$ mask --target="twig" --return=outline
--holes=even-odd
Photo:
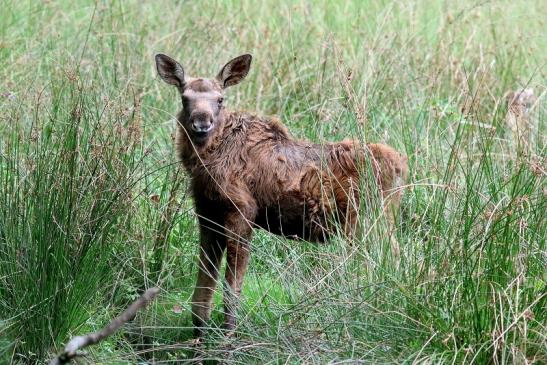
[[[81,336],[76,336],[69,341],[65,347],[64,352],[60,354],[49,362],[49,365],[56,365],[67,364],[74,358],[83,354],[79,350],[91,345],[96,344],[113,334],[123,325],[134,318],[139,310],[149,304],[160,291],[156,286],[147,290],[121,314],[115,318],[105,327],[99,331]]]

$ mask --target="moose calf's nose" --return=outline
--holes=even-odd
[[[200,114],[198,115],[192,116],[191,121],[191,128],[196,132],[206,132],[210,130],[212,126],[211,117],[208,115],[204,114]]]
[[[211,124],[209,121],[205,122],[199,121],[194,121],[192,124],[192,129],[197,132],[207,132],[211,128]]]

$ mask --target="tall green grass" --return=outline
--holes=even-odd
[[[113,259],[119,248],[117,227],[127,216],[126,208],[131,202],[132,183],[139,173],[138,136],[134,116],[111,115],[104,101],[88,91],[76,77],[68,79],[59,75],[60,80],[54,80],[27,113],[23,105],[7,106],[4,116],[10,124],[1,143],[0,178],[2,185],[0,223],[0,262],[1,292],[0,312],[7,323],[5,331],[15,343],[18,357],[31,361],[47,357],[50,348],[65,339],[70,330],[84,323],[92,312],[89,307],[99,291],[111,286],[115,278],[117,263]]]
[[[350,243],[340,236],[327,245],[299,243],[256,231],[250,268],[244,287],[237,338],[222,337],[220,307],[215,311],[203,357],[233,363],[488,363],[499,364],[547,362],[545,260],[545,72],[544,3],[532,1],[510,2],[364,1],[250,1],[176,2],[86,1],[20,2],[5,0],[0,25],[0,354],[7,363],[39,363],[75,334],[100,328],[147,285],[161,285],[163,296],[112,339],[91,350],[92,363],[177,362],[193,356],[189,304],[196,268],[197,227],[186,188],[187,179],[175,161],[172,144],[173,118],[180,105],[179,96],[156,78],[152,54],[162,51],[180,60],[190,75],[214,76],[225,61],[246,51],[254,55],[252,71],[244,83],[226,92],[229,107],[279,115],[295,136],[316,141],[348,138],[388,143],[409,156],[410,176],[393,238],[378,213],[378,200],[367,195],[363,202],[364,235]],[[531,86],[538,98],[530,114],[538,134],[529,149],[514,148],[506,124],[505,92]],[[401,254],[393,255],[394,238]]]

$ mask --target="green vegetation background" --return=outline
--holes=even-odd
[[[237,337],[222,337],[220,305],[215,311],[204,357],[232,363],[403,363],[462,363],[525,364],[546,362],[545,133],[545,1],[281,1],[1,1],[0,27],[0,363],[41,363],[61,348],[71,336],[100,328],[148,286],[159,285],[163,292],[157,301],[114,337],[90,350],[89,363],[171,363],[191,357],[189,300],[194,283],[198,236],[185,174],[179,170],[173,152],[174,115],[180,107],[179,96],[156,77],[153,54],[162,51],[180,60],[189,74],[213,77],[228,59],[249,51],[255,58],[247,81],[227,91],[227,106],[280,116],[296,137],[318,141],[348,138],[387,143],[409,155],[410,175],[395,236],[402,252],[394,256],[374,199],[364,199],[369,230],[353,243],[337,237],[329,246],[298,243],[260,232],[255,235],[250,269],[244,288]],[[527,147],[515,145],[506,125],[506,91],[531,86],[538,98],[530,113],[536,131]]]

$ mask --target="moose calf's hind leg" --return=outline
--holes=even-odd
[[[201,236],[206,240],[202,240],[197,281],[192,300],[192,311],[194,330],[194,336],[198,338],[203,336],[205,332],[205,324],[209,321],[210,317],[212,300],[218,277],[218,271],[226,243],[222,241],[215,240],[215,234],[211,232],[207,232]]]

